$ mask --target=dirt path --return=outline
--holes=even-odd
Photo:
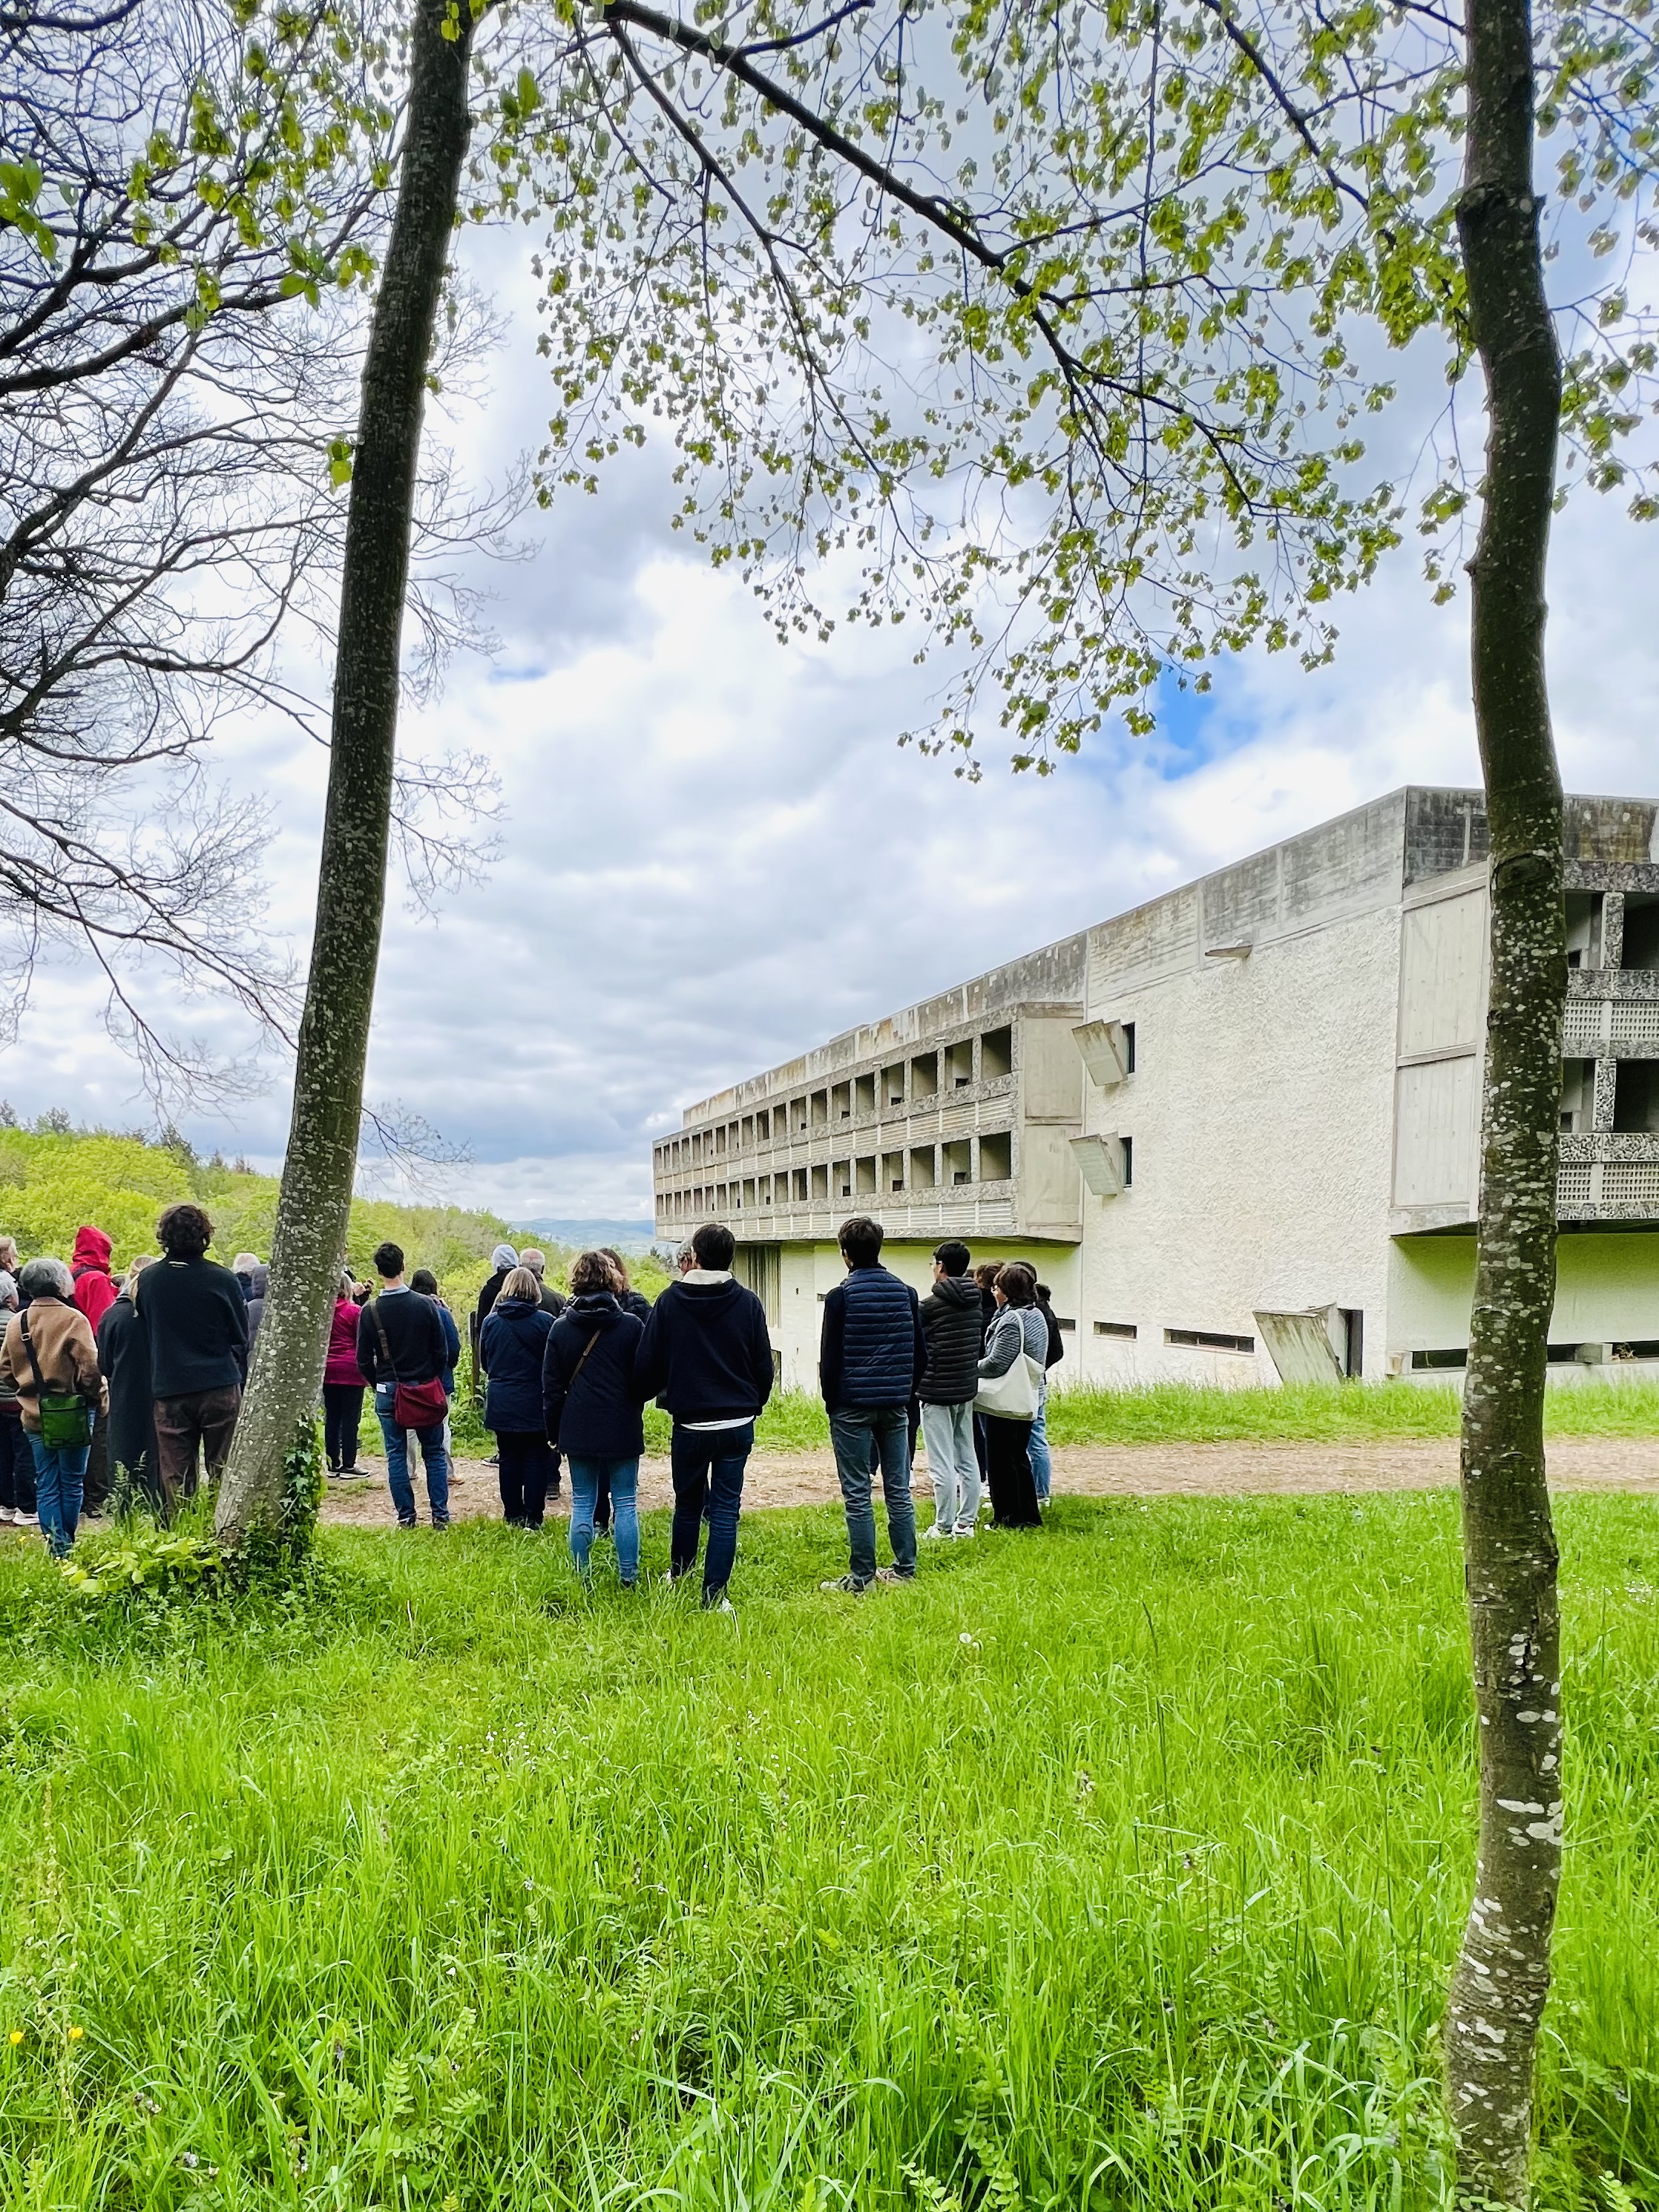
[[[1320,1443],[1206,1443],[1072,1447],[1054,1452],[1055,1489],[1059,1493],[1095,1496],[1304,1495],[1439,1487],[1456,1481],[1456,1440],[1436,1438]],[[1552,1481],[1562,1490],[1607,1489],[1659,1495],[1659,1438],[1558,1438],[1549,1446]],[[832,1456],[823,1452],[754,1455],[744,1486],[745,1509],[830,1503],[839,1498]],[[382,1462],[364,1461],[368,1480],[358,1484],[329,1484],[321,1516],[329,1523],[384,1525],[392,1518]],[[500,1515],[495,1469],[481,1460],[461,1459],[452,1472],[452,1514],[457,1519]],[[667,1461],[650,1458],[641,1470],[641,1504],[649,1509],[672,1504]],[[917,1491],[928,1490],[925,1474],[918,1476]]]

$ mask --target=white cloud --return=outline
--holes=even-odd
[[[456,667],[443,697],[406,720],[410,749],[477,746],[498,763],[507,809],[500,865],[425,922],[389,903],[368,1093],[412,1109],[476,1157],[447,1186],[518,1216],[641,1215],[648,1206],[648,1144],[703,1093],[1402,782],[1478,779],[1467,681],[1467,601],[1434,611],[1405,549],[1370,592],[1347,604],[1336,665],[1308,677],[1291,657],[1255,656],[1223,673],[1210,706],[1148,751],[1110,738],[1049,780],[1009,777],[994,732],[978,787],[895,743],[898,731],[927,717],[931,675],[911,667],[905,630],[781,647],[738,583],[691,562],[672,532],[656,458],[623,461],[598,500],[562,506],[539,527],[537,559],[495,575],[501,659]],[[1648,613],[1655,543],[1604,503],[1580,495],[1559,526],[1552,576],[1551,675],[1568,787],[1641,793],[1656,787],[1641,704],[1654,695],[1659,656]],[[0,1080],[21,1112],[59,1103],[89,1119],[140,1120],[129,1074],[96,1028],[88,981],[53,975]],[[246,732],[233,763],[276,803],[270,927],[301,943],[308,923],[325,763],[320,750],[269,726]],[[545,411],[534,361],[507,345],[484,416],[460,429],[476,465],[497,469]],[[283,1140],[281,1085],[198,1136],[274,1163]],[[185,1025],[231,1036],[228,1018],[198,1009]]]

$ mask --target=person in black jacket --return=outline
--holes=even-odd
[[[163,1255],[129,1287],[148,1346],[157,1449],[156,1474],[168,1516],[179,1496],[193,1497],[198,1483],[198,1458],[205,1460],[207,1480],[214,1481],[228,1455],[246,1376],[248,1341],[246,1307],[241,1285],[231,1271],[205,1258],[214,1226],[202,1207],[183,1201],[166,1208],[155,1225]]]
[[[537,1248],[526,1248],[520,1255],[520,1266],[530,1272],[537,1281],[539,1308],[556,1319],[564,1311],[567,1303],[566,1297],[545,1282],[545,1254]]]
[[[622,1311],[634,1315],[642,1324],[650,1318],[651,1303],[632,1286],[625,1262],[613,1248],[598,1248],[599,1255],[610,1265],[613,1277],[612,1287]],[[595,1503],[594,1533],[596,1539],[607,1539],[611,1534],[612,1506],[608,1483],[601,1472]]]
[[[934,1289],[920,1303],[919,1316],[927,1346],[927,1365],[917,1386],[936,1509],[934,1524],[921,1534],[928,1539],[972,1538],[975,1532],[982,1486],[975,1447],[974,1401],[978,1389],[978,1363],[983,1346],[981,1291],[969,1270],[971,1255],[966,1244],[954,1240],[941,1244],[933,1254]]]
[[[376,1249],[373,1263],[380,1280],[380,1292],[363,1304],[357,1328],[357,1362],[362,1373],[374,1386],[375,1408],[386,1444],[388,1483],[400,1528],[417,1526],[416,1505],[408,1464],[407,1431],[395,1420],[397,1386],[441,1382],[448,1358],[448,1345],[434,1303],[414,1291],[404,1280],[403,1249],[389,1240]],[[433,1527],[444,1529],[449,1525],[448,1457],[445,1442],[446,1413],[416,1429],[425,1474]]]
[[[774,1387],[774,1358],[762,1302],[732,1275],[736,1240],[724,1225],[707,1223],[691,1239],[696,1265],[665,1289],[650,1311],[636,1358],[636,1388],[641,1400],[659,1397],[673,1418],[671,1453],[675,1504],[671,1539],[671,1575],[678,1581],[696,1567],[706,1503],[710,1514],[702,1589],[704,1607],[731,1609],[726,1593],[734,1561],[744,1470],[753,1443],[754,1423]]]
[[[96,1334],[99,1364],[108,1383],[110,1399],[108,1459],[112,1495],[120,1506],[137,1494],[161,1518],[167,1515],[167,1499],[161,1487],[149,1346],[134,1300],[134,1287],[141,1273],[155,1263],[145,1255],[131,1261],[122,1291],[100,1319]]]
[[[600,1486],[613,1504],[617,1574],[624,1589],[636,1586],[641,1562],[636,1482],[645,1440],[635,1364],[644,1327],[635,1315],[623,1311],[614,1289],[614,1273],[607,1255],[592,1250],[580,1255],[571,1269],[572,1301],[549,1335],[543,1373],[544,1411],[547,1434],[560,1446],[569,1464],[573,1502],[568,1547],[579,1575],[587,1582]]]
[[[543,1527],[547,1495],[557,1492],[557,1465],[549,1448],[543,1409],[543,1365],[554,1318],[539,1305],[537,1279],[527,1267],[510,1270],[493,1308],[483,1324],[480,1340],[488,1381],[483,1421],[495,1433],[498,1458],[498,1482],[507,1524],[532,1529]]]

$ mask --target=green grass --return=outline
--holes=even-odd
[[[1454,1436],[1457,1431],[1461,1400],[1454,1389],[1401,1383],[1232,1389],[1167,1383],[1128,1389],[1057,1388],[1049,1400],[1048,1428],[1051,1443],[1064,1445],[1246,1440],[1293,1441]],[[1636,1382],[1555,1387],[1547,1397],[1547,1424],[1551,1434],[1659,1436],[1659,1383]],[[802,1392],[781,1392],[774,1395],[757,1425],[757,1448],[775,1452],[828,1449],[828,1418],[819,1398]],[[493,1449],[465,1394],[458,1403],[457,1445],[466,1451]],[[666,1455],[670,1425],[667,1417],[648,1407],[646,1413],[647,1451]],[[371,1411],[366,1413],[364,1449],[380,1449]]]
[[[733,1623],[661,1589],[578,1595],[560,1543],[474,1523],[444,1538],[330,1531],[310,1595],[246,1613],[77,1612],[36,1551],[0,1553],[0,2208],[249,2209],[695,2212],[1145,2208],[1146,2212],[1411,2212],[1446,2203],[1434,2028],[1469,1883],[1472,1739],[1454,1497],[1446,1492],[1363,1499],[1060,1503],[1046,1531],[945,1547],[914,1589],[837,1601],[816,1589],[846,1559],[836,1512],[756,1515],[744,1525]],[[1571,2212],[1659,2202],[1659,1531],[1644,1500],[1563,1499],[1571,1847],[1544,2063],[1540,2204]],[[647,1566],[663,1565],[666,1529],[651,1520]]]

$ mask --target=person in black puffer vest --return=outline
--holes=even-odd
[[[826,1297],[821,1338],[820,1377],[844,1500],[849,1544],[849,1572],[821,1588],[857,1594],[877,1580],[911,1580],[916,1572],[916,1535],[911,1493],[908,1407],[928,1363],[916,1292],[878,1262],[884,1232],[879,1224],[861,1216],[844,1224],[838,1240],[848,1274]],[[875,1460],[879,1460],[893,1566],[878,1570],[871,1480]]]

